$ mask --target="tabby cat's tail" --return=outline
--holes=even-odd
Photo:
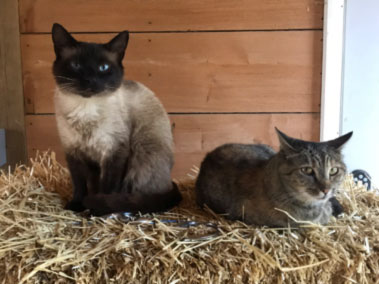
[[[135,194],[120,193],[104,194],[89,195],[85,197],[83,203],[86,208],[90,210],[91,214],[98,216],[114,213],[124,212],[139,213],[137,212],[145,213],[160,212],[168,210],[177,205],[183,199],[176,184],[173,181],[173,187],[171,191],[162,193],[140,194],[139,193]]]

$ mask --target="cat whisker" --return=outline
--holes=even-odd
[[[74,84],[70,83],[62,83],[64,84],[59,84],[59,88],[60,90],[69,92],[73,90]]]
[[[64,79],[70,81],[76,82],[78,80],[70,78],[62,76],[56,75],[55,77]]]
[[[62,84],[58,86],[60,87],[58,88],[63,89],[71,88],[74,86],[71,84]]]
[[[110,90],[114,91],[118,89],[118,88],[107,85],[105,87],[106,90]]]

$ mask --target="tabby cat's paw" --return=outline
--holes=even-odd
[[[331,197],[329,201],[331,202],[332,208],[332,214],[335,218],[336,217],[343,213],[344,211],[343,207],[338,200],[334,197]]]

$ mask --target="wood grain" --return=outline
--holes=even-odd
[[[18,5],[17,1],[11,0],[2,0],[0,3],[0,128],[5,128],[6,144],[6,150],[7,162],[3,167],[14,166],[16,163],[25,162],[26,158],[26,144],[25,137],[24,114],[23,96],[22,73],[20,45],[18,15]]]
[[[170,118],[173,125],[175,144],[175,157],[176,161],[173,172],[173,177],[181,179],[187,175],[193,165],[199,166],[205,154],[223,143],[265,143],[278,148],[278,141],[274,129],[275,126],[290,135],[296,137],[306,140],[319,141],[319,114],[222,114],[186,115],[182,114],[180,115],[171,115]],[[28,152],[30,157],[34,157],[37,150],[44,150],[51,149],[55,151],[59,160],[64,163],[63,152],[59,140],[56,127],[54,115],[26,115],[26,125],[28,144]]]
[[[59,22],[72,31],[81,32],[113,32],[128,29],[132,31],[177,31],[200,30],[219,30],[306,29],[322,28],[323,6],[323,0],[197,0],[186,1],[182,0],[114,0],[110,1],[104,0],[78,1],[74,0],[19,0],[21,32],[26,33],[33,33],[50,32],[53,22]]]
[[[322,31],[288,31],[284,32],[184,33],[132,34],[124,61],[126,77],[142,82],[155,91],[169,112],[319,112],[321,81],[322,47]],[[50,35],[21,35],[24,90],[27,113],[53,113],[53,90],[55,86],[51,72],[51,66],[55,56]],[[77,34],[78,40],[106,42],[115,34]]]

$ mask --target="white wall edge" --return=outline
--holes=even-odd
[[[320,140],[324,141],[332,139],[340,135],[342,115],[341,107],[342,105],[342,85],[344,38],[344,27],[345,5],[345,0],[325,0],[324,7],[323,52],[322,81],[321,106],[320,136]]]

